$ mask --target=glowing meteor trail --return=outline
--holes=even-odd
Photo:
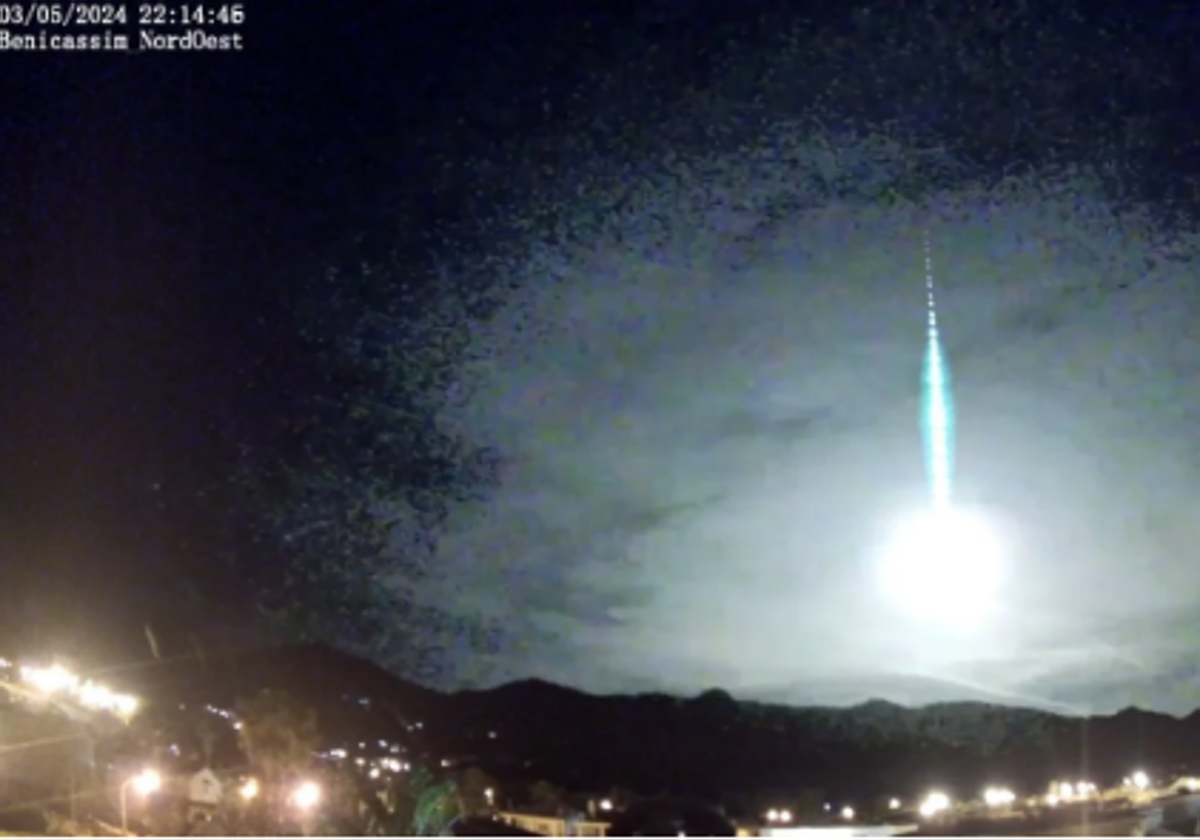
[[[932,503],[935,510],[945,510],[951,502],[954,464],[955,415],[949,366],[941,345],[938,324],[930,238],[927,230],[924,237],[924,259],[927,300],[927,323],[926,346],[922,375],[921,425],[926,459],[926,467]]]
[[[942,630],[977,632],[997,610],[1004,577],[1004,553],[987,519],[952,505],[954,469],[955,414],[949,367],[940,340],[930,238],[926,230],[923,243],[927,310],[926,346],[923,366],[920,420],[931,501],[931,508],[901,523],[883,557],[880,582],[888,598],[915,618],[938,625]]]

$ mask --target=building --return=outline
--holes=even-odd
[[[496,816],[506,824],[533,833],[545,836],[560,837],[606,837],[610,823],[588,820],[571,820],[561,817],[513,812],[501,812]]]

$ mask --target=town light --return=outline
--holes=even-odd
[[[949,809],[950,805],[950,799],[945,793],[939,792],[932,792],[922,801],[919,807],[919,813],[922,817],[931,818]]]
[[[611,811],[613,808],[613,803],[611,799],[605,798],[600,801],[599,806],[600,810],[605,811]]]
[[[1140,790],[1144,790],[1148,788],[1150,784],[1150,780],[1147,774],[1141,770],[1137,770],[1131,775],[1130,779],[1132,786]]]
[[[1007,807],[1014,803],[1016,798],[1014,792],[1006,788],[1002,788],[992,787],[985,790],[984,795],[985,804],[992,808]]]
[[[766,816],[768,822],[778,822],[780,817],[779,811],[776,809],[768,809]]]
[[[898,810],[901,806],[901,801],[897,798],[894,797],[889,800],[888,805],[889,810]]]
[[[120,814],[122,829],[128,833],[128,791],[132,788],[135,793],[142,797],[147,797],[160,789],[162,785],[162,778],[156,770],[147,769],[134,776],[127,779],[120,785],[119,795]]]
[[[779,813],[779,823],[790,823],[792,820],[792,813],[787,809],[782,809]]]
[[[844,820],[849,821],[853,820],[855,816],[855,810],[849,806],[844,806],[841,811],[841,815]]]
[[[314,808],[320,802],[321,796],[321,792],[320,787],[315,783],[310,781],[299,784],[294,791],[291,798],[292,803],[298,808],[304,811],[308,811]]]
[[[243,800],[248,801],[255,799],[259,793],[259,784],[256,778],[249,778],[239,787],[239,794]]]
[[[135,793],[142,796],[146,796],[159,790],[162,785],[161,777],[157,771],[151,769],[147,769],[132,778],[130,783]]]
[[[85,681],[62,666],[57,664],[47,667],[22,666],[20,672],[22,681],[36,691],[48,696],[66,696],[89,710],[108,712],[127,719],[133,716],[139,708],[139,701],[133,696],[119,693],[89,680]]]
[[[21,667],[21,676],[32,687],[46,694],[52,694],[64,691],[71,691],[79,685],[79,678],[60,665],[56,664],[47,668],[27,667]]]

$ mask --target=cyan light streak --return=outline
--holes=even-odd
[[[931,501],[935,509],[945,509],[951,502],[954,467],[955,416],[950,370],[941,344],[938,326],[930,240],[927,231],[924,240],[925,275],[927,298],[927,340],[922,375],[921,423]]]

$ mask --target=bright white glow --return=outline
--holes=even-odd
[[[33,687],[46,694],[74,691],[79,683],[79,678],[57,664],[47,668],[27,667],[21,667],[22,678]]]
[[[854,809],[849,806],[844,806],[841,812],[842,819],[849,821],[854,819],[855,813]]]
[[[609,811],[613,809],[613,804],[611,800],[606,798],[601,800],[599,804],[600,809],[604,811]],[[489,798],[490,801],[490,795]]]
[[[888,803],[888,808],[891,810],[898,810],[901,806],[901,801],[897,798],[891,798]]]
[[[792,820],[792,815],[790,810],[784,809],[779,812],[779,821],[782,823],[790,823]]]
[[[292,801],[295,806],[305,811],[310,810],[318,804],[321,798],[321,791],[318,785],[313,782],[304,782],[299,785],[292,794]]]
[[[80,704],[90,709],[112,712],[123,717],[130,717],[137,711],[138,705],[137,699],[131,696],[114,692],[106,687],[89,681],[84,683],[78,688],[77,697]]]
[[[249,801],[257,797],[259,793],[259,785],[257,779],[251,778],[243,783],[239,789],[239,793],[244,800]]]
[[[1149,787],[1150,781],[1148,776],[1144,771],[1138,770],[1132,774],[1130,778],[1133,786],[1141,790],[1144,790]]]
[[[1015,794],[1010,790],[1006,788],[997,788],[993,787],[985,790],[984,795],[984,801],[990,807],[996,808],[1010,806],[1015,802]]]
[[[135,793],[141,796],[147,796],[159,790],[162,784],[161,776],[155,770],[147,769],[131,779],[130,784]]]
[[[983,517],[958,508],[942,507],[927,511],[903,523],[885,552],[881,569],[881,586],[888,600],[918,618],[956,627],[973,627],[994,612],[1003,578],[1003,554],[995,531]]]
[[[774,809],[769,809],[766,815],[768,822],[777,822],[780,816],[778,810]]]
[[[939,792],[932,792],[922,801],[919,807],[919,812],[922,817],[930,818],[949,809],[951,803],[949,798],[946,794]]]
[[[138,710],[139,704],[137,698],[115,692],[106,687],[90,681],[84,681],[60,665],[56,664],[48,667],[23,666],[20,670],[22,680],[32,688],[46,695],[66,695],[87,709],[112,713],[124,718],[129,718]]]

